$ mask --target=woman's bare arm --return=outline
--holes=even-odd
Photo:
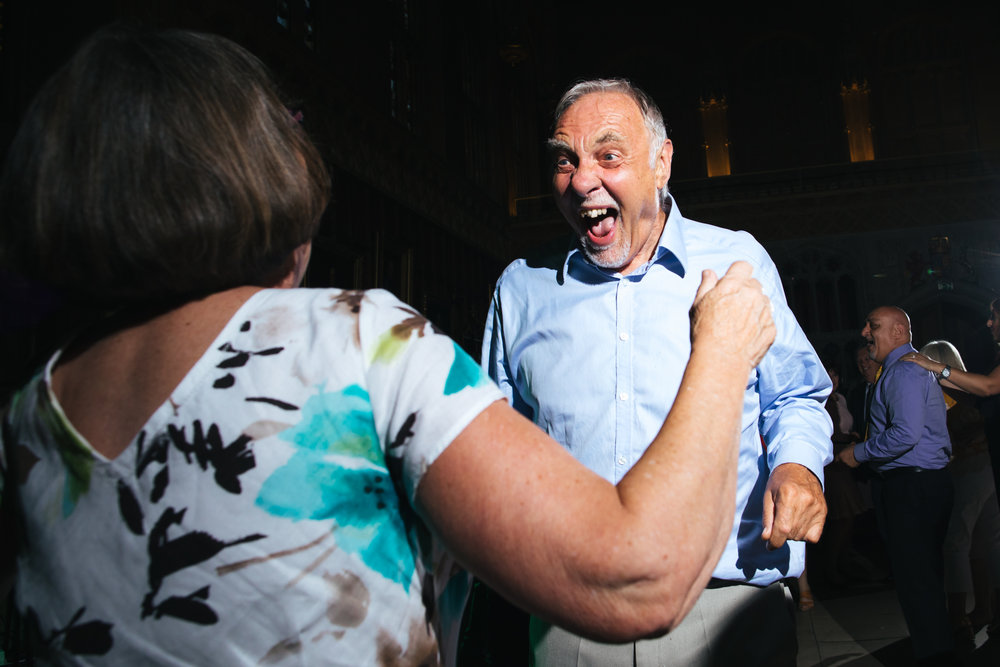
[[[957,368],[951,368],[949,378],[940,380],[942,385],[954,388],[983,397],[1000,393],[1000,365],[988,375],[967,372]],[[931,359],[924,355],[917,353],[910,353],[903,356],[903,360],[915,363],[927,370],[939,374],[944,370],[945,364]]]
[[[738,447],[743,398],[747,377],[774,339],[774,329],[769,303],[745,263],[737,263],[711,292],[715,274],[706,275],[692,311],[692,353],[673,408],[654,442],[616,488],[585,468],[553,440],[501,401],[493,405],[477,417],[430,467],[418,490],[418,502],[429,522],[463,564],[520,607],[574,631],[603,640],[618,641],[665,632],[676,625],[693,605],[712,572],[729,536],[734,513]]]

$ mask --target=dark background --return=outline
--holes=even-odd
[[[652,95],[663,109],[675,148],[671,188],[685,216],[754,234],[770,251],[781,272],[788,300],[817,349],[853,373],[849,349],[868,310],[880,304],[898,304],[913,316],[915,345],[944,336],[975,357],[989,299],[1000,289],[1000,59],[997,5],[854,2],[790,9],[729,9],[725,3],[661,3],[646,12],[633,2],[386,0],[358,4],[317,0],[101,0],[67,3],[48,0],[0,2],[0,151],[5,149],[35,91],[92,30],[118,19],[220,33],[244,45],[271,66],[331,168],[335,192],[316,245],[307,284],[355,288],[384,287],[417,306],[476,356],[492,283],[511,259],[539,247],[560,248],[567,229],[549,199],[549,171],[542,151],[555,101],[573,80],[595,76],[627,76]],[[52,296],[18,289],[14,277],[4,275],[1,336],[5,390],[52,344],[36,326],[52,308]],[[864,87],[873,160],[851,161],[842,92]],[[708,177],[703,107],[725,105],[723,128],[731,174]]]

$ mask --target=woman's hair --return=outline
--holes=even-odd
[[[318,152],[284,106],[264,65],[239,45],[221,37],[182,31],[155,32],[116,26],[96,33],[44,86],[32,104],[8,154],[0,186],[0,260],[20,274],[45,282],[84,302],[115,304],[199,295],[241,285],[275,283],[289,266],[291,251],[314,236],[329,196],[329,178]]]
[[[926,344],[921,348],[920,353],[934,361],[945,364],[963,371],[967,370],[958,351],[950,342],[942,340],[935,340]]]

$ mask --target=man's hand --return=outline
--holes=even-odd
[[[816,544],[822,533],[827,509],[821,485],[816,476],[807,467],[794,463],[785,463],[777,467],[770,475],[763,500],[763,529],[761,538],[767,541],[769,549],[777,549],[783,546],[787,540],[804,540]]]
[[[857,460],[854,453],[854,444],[845,448],[837,454],[837,459],[851,468],[857,468],[860,464]]]

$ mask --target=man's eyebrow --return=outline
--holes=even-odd
[[[571,145],[562,139],[554,138],[549,138],[546,143],[547,148],[550,153],[557,153],[576,154]],[[619,133],[613,130],[609,130],[598,137],[594,143],[598,146],[610,143],[625,142],[625,137]]]
[[[548,151],[553,154],[558,153],[562,153],[573,154],[573,149],[568,143],[560,139],[554,138],[547,139],[546,146]]]
[[[610,130],[599,136],[595,143],[599,145],[609,143],[621,142],[625,141],[625,137],[617,132]]]

